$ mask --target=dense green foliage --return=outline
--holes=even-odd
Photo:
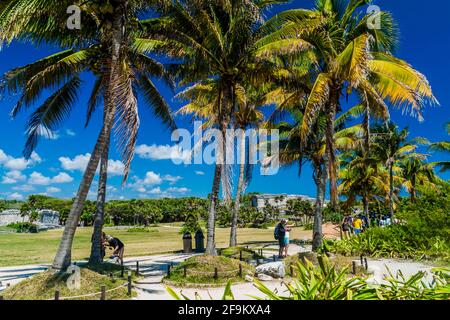
[[[30,222],[15,222],[17,223],[12,223],[7,225],[7,227],[15,230],[19,233],[37,233],[38,231],[38,229],[36,225]]]
[[[403,199],[400,204],[396,218],[399,219],[399,223],[388,227],[380,228],[370,228],[360,235],[336,242],[332,247],[335,252],[347,255],[353,255],[366,254],[372,256],[380,257],[384,256],[391,257],[423,259],[442,259],[448,261],[450,258],[450,221],[449,217],[450,209],[450,186],[444,184],[440,192],[428,192],[424,190],[421,192],[422,196],[413,203],[408,199]]]

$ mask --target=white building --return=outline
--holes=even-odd
[[[2,211],[4,212],[0,212],[0,226],[3,225],[7,225],[12,223],[21,222],[25,222],[29,221],[27,216],[22,217],[19,210],[15,209],[9,209],[7,210]]]
[[[287,194],[259,194],[252,197],[252,206],[259,210],[264,208],[267,203],[275,207],[280,209],[282,211],[286,209],[288,201],[294,199],[299,199],[312,202],[310,203],[315,203],[315,199],[308,196],[303,195]]]
[[[29,220],[28,215],[21,216],[19,209],[8,209],[0,213],[0,225],[7,225],[12,223],[21,222],[28,222]],[[39,214],[37,222],[38,224],[55,226],[59,226],[59,212],[51,210],[44,209],[40,210],[37,210],[38,214]]]

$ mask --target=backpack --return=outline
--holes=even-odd
[[[279,230],[280,224],[278,224],[275,228],[274,232],[274,236],[275,240],[279,240]]]

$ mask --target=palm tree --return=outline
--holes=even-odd
[[[99,96],[103,94],[104,110],[104,120],[102,129],[84,175],[66,224],[62,239],[53,265],[54,269],[63,269],[70,265],[72,241],[85,200],[100,159],[103,158],[100,186],[104,194],[99,196],[99,209],[104,200],[109,140],[115,114],[121,119],[118,126],[118,136],[122,138],[119,143],[125,163],[125,182],[133,155],[139,121],[137,113],[137,103],[134,90],[138,87],[149,104],[154,107],[157,115],[168,115],[168,108],[148,76],[162,70],[160,65],[140,51],[129,46],[132,33],[124,32],[128,26],[127,19],[137,13],[142,1],[135,1],[135,7],[129,8],[129,1],[120,0],[105,4],[107,10],[98,3],[86,3],[82,6],[89,15],[84,16],[85,30],[98,30],[100,25],[100,32],[77,35],[67,35],[64,27],[61,37],[54,29],[60,29],[64,22],[56,16],[67,9],[59,2],[49,1],[38,7],[35,2],[20,1],[13,3],[5,10],[1,12],[4,24],[0,24],[3,39],[10,41],[14,37],[31,40],[38,43],[44,39],[62,46],[80,47],[66,50],[21,68],[15,69],[5,75],[5,87],[12,93],[21,92],[21,97],[11,113],[15,115],[25,106],[30,107],[45,89],[59,87],[32,115],[28,124],[28,138],[24,153],[28,157],[36,145],[39,134],[42,130],[54,130],[69,114],[81,84],[79,74],[87,69],[95,72],[97,78],[88,108],[88,122],[98,102]],[[56,14],[54,24],[50,24],[46,30],[37,28],[43,19],[43,10]],[[94,237],[94,243],[99,243],[102,219],[96,219]],[[8,21],[18,20],[19,29],[8,29]],[[36,15],[22,15],[34,11]],[[97,256],[100,257],[99,246]],[[172,123],[170,116],[167,121]]]
[[[420,159],[423,155],[416,153],[417,145],[415,144],[419,139],[414,139],[410,141],[407,140],[408,134],[408,130],[407,128],[400,131],[394,123],[390,122],[383,125],[378,125],[372,128],[373,138],[374,142],[373,147],[374,148],[373,153],[384,163],[388,170],[389,176],[389,207],[391,216],[394,216],[394,204],[395,206],[394,195],[395,188],[394,179],[394,173],[400,162],[404,161],[409,158],[419,157]]]
[[[369,203],[372,198],[377,197],[385,197],[388,193],[388,189],[389,189],[387,172],[377,156],[374,152],[366,152],[363,147],[347,152],[342,155],[342,168],[340,171],[340,178],[342,182],[339,186],[339,190],[347,197],[346,206],[349,206],[353,204],[358,196],[361,196],[363,205],[363,211],[367,218],[369,215]]]
[[[289,110],[290,117],[293,118],[293,123],[282,121],[274,126],[280,130],[280,152],[278,156],[281,164],[285,166],[289,165],[298,164],[300,176],[303,165],[307,162],[310,162],[313,168],[313,179],[316,185],[316,198],[313,228],[313,250],[317,250],[321,247],[323,242],[322,223],[322,215],[325,202],[325,195],[327,175],[326,164],[326,140],[325,136],[326,128],[326,116],[323,114],[317,118],[310,135],[307,136],[307,141],[302,141],[305,137],[300,134],[304,116],[301,106],[288,106],[288,102],[280,97],[277,98],[285,110]],[[358,114],[358,105],[337,118],[334,139],[339,150],[344,151],[354,148],[360,144],[362,134],[362,130],[361,126],[345,127],[344,125],[347,120]],[[291,94],[288,94],[284,97],[289,98]]]
[[[407,190],[410,194],[411,201],[415,202],[417,198],[417,190],[418,186],[433,191],[438,191],[436,183],[440,181],[440,180],[435,174],[433,170],[433,163],[427,163],[423,160],[425,160],[426,156],[423,158],[415,157],[406,159],[400,163],[401,175],[404,180],[403,184]]]
[[[253,88],[248,88],[244,91],[237,92],[237,106],[232,116],[233,125],[239,135],[237,138],[240,143],[239,148],[240,152],[238,181],[236,195],[232,210],[230,238],[230,247],[237,246],[237,226],[241,195],[246,185],[250,182],[251,176],[251,165],[247,160],[247,151],[245,135],[245,130],[251,126],[256,126],[261,122],[264,117],[262,113],[257,106],[263,104],[262,99],[263,95],[260,91]],[[218,90],[219,86],[218,81],[214,80],[203,81],[188,88],[177,95],[177,97],[189,100],[188,104],[179,109],[178,113],[185,114],[192,114],[196,117],[205,120],[204,128],[217,126],[217,115],[214,113],[216,104],[216,98],[219,94]],[[223,186],[224,191],[230,186]],[[225,192],[224,198],[230,197]]]
[[[432,143],[429,148],[430,151],[439,152],[444,152],[449,153],[450,151],[450,141],[442,141],[440,142]],[[450,161],[441,161],[432,163],[436,166],[441,167],[440,171],[441,173],[450,170]],[[450,135],[450,122],[446,122],[446,130],[448,135]]]
[[[307,137],[316,119],[324,109],[327,116],[326,132],[328,166],[332,207],[338,205],[336,151],[334,136],[334,124],[336,113],[341,110],[340,99],[344,92],[347,96],[355,91],[367,111],[372,110],[388,118],[388,109],[385,100],[397,107],[409,107],[412,114],[421,117],[421,111],[427,101],[435,101],[426,78],[405,62],[389,54],[396,45],[396,28],[392,17],[387,12],[378,12],[375,17],[371,14],[359,15],[360,9],[370,1],[360,0],[316,0],[316,8],[312,10],[296,9],[282,12],[267,22],[272,32],[260,41],[282,47],[289,47],[294,54],[301,54],[310,61],[311,71],[317,75],[306,105],[302,134]],[[371,28],[368,22],[372,18],[379,18],[381,22],[381,29]],[[366,129],[370,122],[366,117]],[[286,50],[280,52],[285,54]]]
[[[222,133],[212,186],[208,223],[208,231],[206,253],[216,255],[215,242],[215,219],[220,183],[223,177],[222,173],[225,169],[222,163],[226,163],[226,130],[231,124],[239,91],[245,90],[246,84],[242,82],[244,76],[256,83],[263,81],[267,64],[255,58],[255,53],[258,48],[255,44],[262,22],[261,11],[268,6],[278,2],[274,0],[264,1],[234,0],[212,0],[210,1],[181,1],[164,3],[159,10],[163,18],[150,20],[147,25],[150,33],[157,34],[160,38],[169,43],[173,49],[170,53],[180,58],[181,62],[173,65],[173,70],[181,85],[196,83],[210,79],[215,79],[218,84],[218,95],[215,100],[214,112],[217,116],[217,126]],[[141,47],[154,47],[154,42],[142,38]]]

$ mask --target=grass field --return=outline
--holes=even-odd
[[[51,263],[57,249],[62,233],[62,229],[58,230],[52,230],[35,234],[0,234],[0,266],[15,266],[28,264]],[[155,228],[158,231],[152,232],[129,232],[125,229],[107,228],[106,232],[122,240],[125,245],[125,257],[138,256],[177,251],[182,250],[182,237],[179,233],[179,228],[171,224],[163,224]],[[72,252],[72,256],[74,260],[85,259],[89,256],[90,251],[92,228],[88,227],[85,228],[78,228],[74,242]],[[253,243],[274,241],[273,236],[273,229],[246,229],[238,230],[238,239],[239,243],[244,245]],[[230,228],[216,228],[216,243],[219,248],[228,246]],[[311,231],[305,231],[300,228],[295,228],[291,233],[291,239],[305,239],[311,237]],[[107,255],[112,251],[107,250]]]

